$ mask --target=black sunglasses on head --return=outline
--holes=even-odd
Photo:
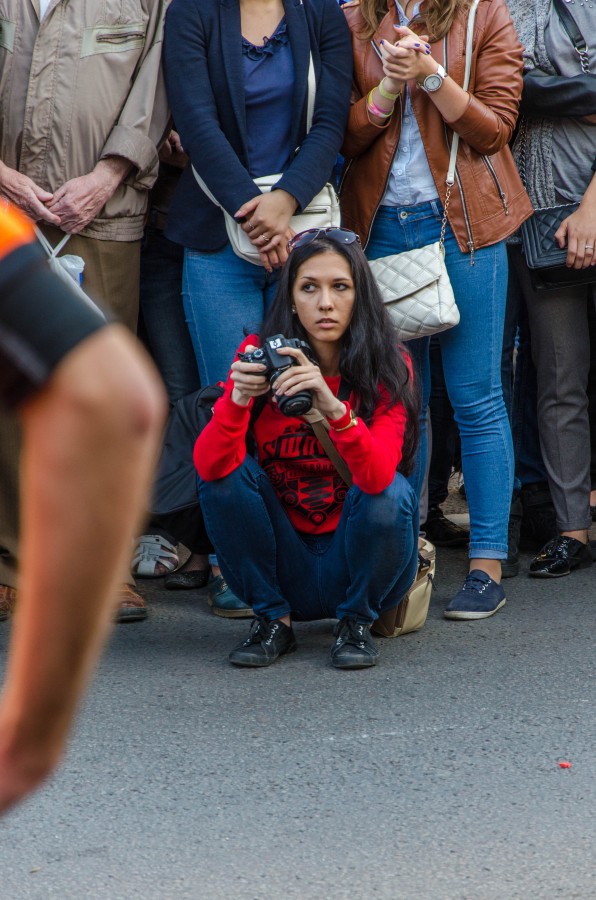
[[[288,241],[287,248],[289,254],[297,248],[305,246],[323,236],[335,242],[342,244],[352,244],[356,242],[360,243],[360,238],[356,233],[346,228],[330,226],[331,227],[314,228],[303,231],[297,234]]]

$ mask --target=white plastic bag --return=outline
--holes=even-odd
[[[58,258],[58,253],[63,249],[70,237],[67,233],[60,242],[54,248],[36,225],[35,229],[38,240],[48,256],[48,261],[51,269],[62,281],[70,287],[77,297],[98,312],[105,318],[103,311],[95,304],[83,290],[81,286],[81,278],[84,267],[84,261],[81,257],[70,254]]]

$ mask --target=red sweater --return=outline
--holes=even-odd
[[[303,419],[284,416],[275,404],[268,401],[253,427],[259,463],[268,475],[281,502],[295,528],[300,532],[315,533],[332,532],[338,527],[347,488],[308,424]],[[401,459],[406,421],[406,412],[401,402],[390,408],[382,401],[376,408],[369,427],[360,418],[357,425],[344,431],[336,431],[350,422],[351,395],[345,416],[331,423],[330,437],[349,467],[355,484],[366,493],[379,493],[389,486]],[[228,378],[224,394],[215,404],[213,418],[198,438],[194,450],[194,463],[201,478],[206,481],[223,478],[243,463],[246,453],[246,437],[253,401],[246,408],[234,403],[231,397],[233,382]],[[336,397],[341,378],[337,377],[324,379]],[[249,335],[239,349],[240,353],[248,344],[259,345],[258,336]]]

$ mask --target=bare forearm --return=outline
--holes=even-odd
[[[113,615],[115,591],[126,569],[132,540],[140,521],[155,456],[161,417],[161,393],[152,373],[115,326],[87,340],[61,364],[49,388],[33,400],[23,412],[25,446],[22,467],[22,573],[18,612],[14,624],[5,689],[0,707],[0,770],[17,766],[30,780],[29,791],[58,763],[78,701],[107,633]],[[108,397],[108,391],[94,386],[102,381],[115,390],[118,380],[127,378],[126,401]],[[0,810],[7,804],[0,779]]]

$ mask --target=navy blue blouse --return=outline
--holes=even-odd
[[[243,37],[242,44],[244,75],[248,161],[250,174],[252,178],[283,172],[289,163],[292,152],[291,138],[293,109],[292,100],[294,89],[294,64],[284,16],[271,38],[265,40],[263,46],[255,46]]]

